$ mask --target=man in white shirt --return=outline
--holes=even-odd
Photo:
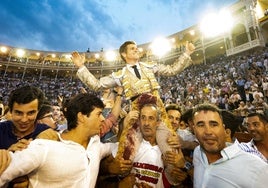
[[[156,104],[156,101],[154,97],[150,97],[146,98],[144,93],[139,99],[140,110],[130,111],[126,117],[124,121],[124,128],[127,128],[129,124],[133,121],[138,121],[139,125],[138,131],[140,131],[142,136],[139,147],[134,151],[133,162],[133,166],[131,172],[135,175],[136,179],[135,185],[152,187],[157,188],[161,188],[169,186],[172,184],[179,184],[185,179],[187,175],[184,168],[185,162],[184,158],[180,150],[173,149],[163,153],[160,150],[160,145],[157,141],[157,130],[166,127],[162,123],[160,117],[161,112]],[[120,153],[118,153],[118,150],[114,150],[113,155],[117,154],[116,157],[120,157]],[[162,139],[167,139],[166,135],[161,135]],[[124,138],[122,134],[120,141]],[[166,148],[169,148],[168,144]],[[125,147],[128,148],[132,147]]]
[[[68,131],[67,131],[58,136],[60,141],[56,141],[41,139],[37,139],[31,142],[26,149],[14,153],[10,153],[11,157],[11,162],[10,164],[0,177],[0,186],[19,176],[28,174],[29,178],[30,187],[81,187],[90,188],[95,186],[100,160],[105,156],[111,153],[111,144],[101,144],[99,137],[101,123],[105,120],[102,115],[103,103],[100,99],[93,95],[87,94],[78,94],[65,105],[65,116],[68,122]]]
[[[201,188],[209,187],[226,188],[238,187],[249,188],[263,188],[267,187],[268,181],[267,177],[268,175],[268,165],[263,161],[257,157],[241,150],[236,142],[228,147],[226,143],[226,133],[221,114],[218,108],[210,104],[202,104],[194,108],[193,113],[194,128],[195,134],[201,146],[197,146],[194,152],[194,188]]]

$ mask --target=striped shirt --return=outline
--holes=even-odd
[[[254,143],[254,142],[253,138],[250,142],[244,143],[245,142],[239,143],[239,147],[244,151],[252,154],[257,156],[267,163],[268,163],[268,159],[260,152]]]

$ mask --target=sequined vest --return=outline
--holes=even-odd
[[[117,76],[122,76],[121,79],[122,85],[124,88],[125,95],[126,99],[130,99],[143,93],[151,93],[157,91],[160,87],[157,81],[153,71],[152,67],[146,66],[142,64],[140,64],[141,74],[141,79],[139,79],[134,75],[126,68],[123,69],[122,72],[116,72]]]

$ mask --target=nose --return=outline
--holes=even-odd
[[[28,120],[29,119],[27,114],[23,114],[21,120],[23,122],[27,122]]]
[[[204,130],[205,134],[210,134],[212,130],[210,126],[209,125],[205,125],[207,126],[204,126]]]
[[[100,120],[102,123],[105,119],[103,115],[101,114]]]
[[[144,121],[143,119],[144,125],[149,125],[149,120],[148,119],[144,119]]]
[[[175,118],[172,120],[173,122],[178,124],[180,121]]]
[[[247,126],[248,131],[249,130],[254,130],[255,128],[253,125],[249,124]]]

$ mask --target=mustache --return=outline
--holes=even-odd
[[[211,135],[207,136],[203,136],[203,139],[206,140],[214,140],[218,139],[214,136],[209,136]]]

